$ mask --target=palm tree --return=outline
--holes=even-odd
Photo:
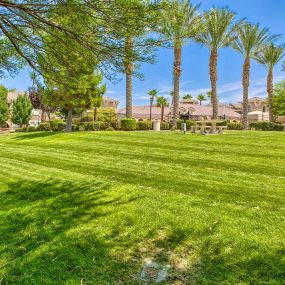
[[[185,100],[194,98],[192,96],[192,95],[188,94],[184,95],[183,98]]]
[[[211,91],[208,91],[206,94],[207,98],[210,99],[211,105],[212,103],[212,95]]]
[[[260,52],[262,47],[269,42],[275,39],[277,36],[269,36],[268,29],[264,28],[260,29],[259,24],[244,23],[238,27],[238,36],[232,45],[235,50],[239,51],[243,55],[244,59],[242,75],[243,95],[243,116],[242,121],[243,129],[248,129],[248,91],[250,83],[250,67],[251,59],[256,57],[259,52]]]
[[[206,101],[206,96],[204,94],[200,94],[197,96],[197,100],[201,103],[199,104],[202,105],[202,102],[205,101]]]
[[[273,109],[273,70],[274,68],[278,63],[285,55],[284,50],[284,45],[277,46],[272,43],[269,44],[264,46],[255,58],[258,62],[262,64],[266,67],[268,72],[267,79],[267,91],[268,95],[269,111],[269,118],[270,122],[274,122]]]
[[[160,22],[159,31],[166,39],[166,41],[172,42],[172,44],[174,51],[173,78],[174,85],[173,108],[173,120],[172,124],[175,129],[177,126],[177,121],[179,113],[179,93],[180,87],[181,67],[182,47],[188,38],[194,38],[197,34],[200,26],[201,18],[198,14],[198,9],[199,5],[195,5],[191,4],[189,0],[170,0],[160,14]]]
[[[134,68],[134,64],[131,58],[131,54],[133,53],[133,41],[132,37],[128,36],[125,42],[125,48],[126,56],[124,64],[125,68],[126,82],[126,117],[131,119],[132,115],[132,80]]]
[[[157,93],[159,93],[154,89],[153,89],[149,91],[148,94],[150,97],[150,120],[152,120],[152,107],[154,99],[157,97]]]
[[[209,71],[210,75],[211,87],[211,101],[213,108],[213,119],[216,119],[218,114],[217,82],[217,70],[218,52],[220,48],[226,47],[230,45],[236,38],[236,24],[234,24],[235,14],[227,9],[225,8],[220,8],[218,9],[214,8],[204,14],[203,21],[203,25],[204,27],[198,35],[197,37],[197,41],[207,46],[210,50]]]
[[[164,117],[164,108],[169,106],[169,104],[166,98],[162,96],[161,96],[157,98],[157,103],[161,108],[161,121],[163,121]]]

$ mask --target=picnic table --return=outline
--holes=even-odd
[[[196,131],[200,131],[201,132],[199,133],[204,135],[208,133],[211,134],[217,134],[215,133],[222,134],[223,132],[223,130],[227,129],[227,126],[217,126],[217,123],[220,123],[224,121],[214,120],[206,120],[204,121],[197,121],[195,126],[193,126],[191,127],[191,131],[192,133],[196,133]]]

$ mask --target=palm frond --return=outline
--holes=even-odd
[[[263,46],[260,51],[254,58],[260,63],[264,65],[269,69],[273,69],[276,64],[285,56],[285,46],[284,44],[280,45],[276,45],[272,42],[268,44]]]
[[[252,58],[256,57],[263,47],[269,43],[275,41],[280,35],[270,35],[269,29],[265,28],[260,28],[259,24],[252,24],[247,22],[243,22],[237,29],[238,36],[234,42],[232,43],[232,47],[236,50],[240,52],[244,57]]]
[[[187,39],[195,37],[198,32],[200,28],[201,21],[201,17],[198,13],[198,9],[200,6],[200,4],[194,5],[188,0],[171,0],[165,5],[161,12],[159,16],[159,26],[158,31],[164,36],[166,40],[172,42],[177,46],[182,46]]]
[[[217,49],[228,46],[237,38],[236,32],[235,13],[226,8],[213,8],[207,12],[203,15],[202,24],[203,28],[197,35],[196,40],[201,43],[207,46],[211,49]]]

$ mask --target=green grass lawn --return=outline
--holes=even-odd
[[[169,132],[160,133],[142,132],[128,133],[124,132],[56,133],[35,133],[0,135],[0,280],[0,284],[139,284],[139,274],[146,258],[171,267],[169,279],[166,284],[285,284],[285,133],[265,132],[243,132],[239,131],[213,136],[185,135]]]

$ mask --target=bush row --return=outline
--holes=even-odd
[[[127,118],[122,120],[121,121],[121,130],[126,131],[145,130],[152,130],[152,122],[149,120],[135,122],[137,121],[135,119],[131,119]],[[163,130],[169,130],[170,128],[170,124],[167,122],[161,122],[160,125],[160,129]]]
[[[250,125],[250,129],[260,130],[267,131],[284,131],[284,125],[280,124],[281,123],[267,122],[259,122],[257,123],[251,123]]]
[[[137,121],[133,119],[122,119],[121,123],[117,122],[110,122],[112,123],[98,121],[94,122],[78,122],[72,125],[72,131],[105,131],[121,130],[125,131],[146,130],[152,130],[152,122],[149,120],[135,122]],[[30,126],[26,128],[21,128],[14,130],[17,132],[23,132],[46,131],[62,131],[66,128],[66,123],[60,120],[56,120],[48,122],[42,123],[37,127]],[[281,123],[263,122],[259,122],[250,124],[250,129],[260,130],[267,131],[284,131],[284,127]],[[242,130],[242,124],[238,122],[223,121],[216,125],[224,125],[228,126],[228,130]],[[161,130],[168,130],[171,128],[171,124],[167,122],[160,122]],[[186,120],[186,126],[187,130],[190,130],[192,126],[196,124],[195,121]],[[177,129],[181,129],[182,123],[185,121],[181,120],[177,120]]]

